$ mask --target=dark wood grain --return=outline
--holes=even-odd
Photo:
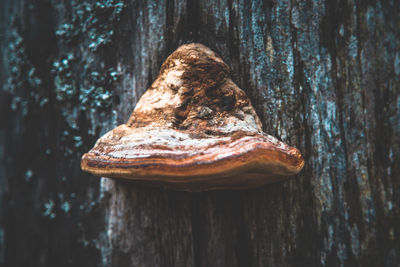
[[[119,1],[5,0],[0,2],[0,49],[2,53],[0,71],[0,261],[2,266],[398,266],[400,262],[400,35],[400,6],[394,1],[247,1],[243,0],[211,1]],[[236,192],[220,191],[197,194],[184,193],[91,177],[79,170],[80,157],[101,134],[126,121],[139,98],[155,78],[164,59],[182,43],[200,42],[218,53],[231,68],[234,82],[247,93],[263,124],[263,130],[302,151],[305,159],[304,169],[295,179],[257,189]]]

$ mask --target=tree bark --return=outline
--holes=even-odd
[[[0,266],[313,266],[400,266],[400,6],[394,0],[366,1],[290,1],[204,0],[200,1],[104,0],[95,1],[31,0],[2,0],[0,4],[0,49],[2,56],[0,71]],[[301,173],[288,181],[245,191],[218,191],[193,194],[94,177],[80,171],[80,158],[102,134],[127,120],[139,98],[152,82],[165,58],[182,43],[200,42],[217,52],[231,68],[234,81],[247,93],[263,123],[264,131],[301,150],[305,159],[305,167]]]

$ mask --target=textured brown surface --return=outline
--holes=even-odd
[[[200,44],[188,44],[180,47],[166,59],[162,66],[158,77],[141,98],[127,123],[119,126],[99,139],[94,148],[82,157],[81,169],[99,176],[129,179],[159,184],[185,191],[198,191],[233,188],[237,189],[254,187],[281,180],[300,171],[304,163],[299,151],[262,132],[261,123],[245,93],[230,79],[228,66],[211,50]]]

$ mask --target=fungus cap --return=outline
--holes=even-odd
[[[107,133],[97,141],[94,147],[82,157],[81,169],[98,176],[127,179],[144,183],[164,186],[179,190],[195,192],[218,189],[245,189],[279,181],[297,173],[302,169],[304,162],[302,155],[296,148],[290,146],[263,132],[261,123],[245,93],[230,79],[228,66],[212,51],[203,45],[192,43],[180,47],[165,60],[157,78],[140,99],[127,123],[119,126]]]

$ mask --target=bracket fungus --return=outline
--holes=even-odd
[[[119,126],[102,136],[91,150],[82,156],[81,169],[98,176],[127,179],[147,184],[159,185],[179,190],[196,192],[219,189],[245,189],[279,181],[298,173],[304,165],[304,160],[298,149],[291,147],[262,131],[262,125],[248,97],[229,77],[229,68],[213,51],[201,44],[192,43],[180,47],[165,60],[157,78],[140,99],[127,123]]]

